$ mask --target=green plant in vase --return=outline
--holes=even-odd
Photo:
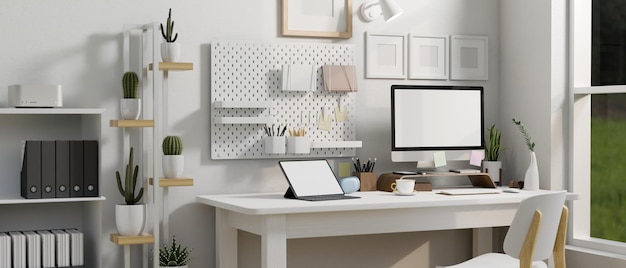
[[[524,189],[531,190],[539,190],[539,175],[537,162],[536,155],[534,150],[535,146],[535,143],[532,138],[529,134],[524,124],[519,120],[513,117],[512,122],[517,126],[524,138],[526,146],[530,152],[530,163],[528,168],[526,171],[523,186]]]
[[[134,155],[132,146],[130,149],[129,161],[125,169],[125,175],[123,183],[119,171],[116,171],[117,186],[120,193],[124,198],[124,204],[116,204],[115,209],[115,217],[117,229],[120,235],[127,236],[135,236],[142,235],[146,221],[146,211],[145,204],[139,204],[140,201],[143,195],[144,188],[142,186],[136,194],[137,180],[139,169],[138,165],[133,166]]]
[[[501,179],[502,163],[499,159],[500,153],[504,150],[504,146],[502,146],[501,133],[494,124],[488,128],[489,135],[489,139],[485,146],[485,159],[482,164],[483,164],[483,172],[488,173],[490,177],[495,184],[499,184]]]
[[[172,11],[170,7],[165,27],[161,22],[160,26],[160,30],[165,42],[161,44],[161,54],[163,61],[168,62],[176,62],[180,57],[180,45],[174,41],[176,41],[179,33],[174,33],[174,22],[171,16]]]
[[[139,78],[136,72],[125,72],[122,78],[123,96],[121,100],[120,105],[122,119],[131,120],[135,120],[139,119],[141,112],[141,99],[138,98]]]
[[[163,156],[162,161],[163,173],[166,178],[181,178],[184,170],[184,155],[182,155],[183,148],[183,144],[182,139],[178,136],[167,136],[163,139],[162,146]]]

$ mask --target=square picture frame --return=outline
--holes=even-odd
[[[405,56],[406,52],[406,40],[407,36],[404,34],[379,34],[366,32],[366,78],[404,79],[406,78],[406,60]]]
[[[438,80],[447,80],[449,76],[448,63],[449,54],[448,51],[448,35],[421,35],[409,34],[408,38],[409,42],[408,48],[408,78],[411,79]]]
[[[282,36],[299,37],[315,37],[348,39],[352,37],[352,0],[282,0],[281,32]]]
[[[460,35],[451,35],[450,40],[450,46],[451,50],[450,55],[450,80],[488,80],[488,36]]]

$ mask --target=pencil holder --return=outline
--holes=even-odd
[[[353,175],[359,178],[360,182],[360,191],[376,191],[377,189],[377,177],[375,172],[353,172]]]
[[[287,152],[293,154],[309,154],[310,152],[310,146],[311,144],[309,138],[305,136],[294,136],[292,137],[288,137],[287,140]]]
[[[285,136],[269,136],[264,138],[264,149],[266,154],[284,154],[286,150],[286,141]]]

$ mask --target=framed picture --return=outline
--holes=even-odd
[[[409,79],[420,79],[443,80],[448,80],[448,68],[447,64],[448,60],[448,51],[447,47],[448,41],[448,37],[443,35],[431,36],[413,35],[409,35],[409,57],[408,62],[409,68]]]
[[[488,36],[483,36],[451,35],[451,61],[450,74],[451,80],[488,80]]]
[[[282,0],[282,22],[281,33],[283,36],[341,38],[348,39],[352,37],[352,0]]]
[[[375,34],[366,32],[366,78],[376,78],[405,79],[406,75],[406,62],[405,57],[406,45],[406,35],[402,34]]]

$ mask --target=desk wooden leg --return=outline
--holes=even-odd
[[[487,253],[493,252],[493,228],[489,227],[484,228],[473,228],[473,256],[475,257]]]
[[[286,229],[286,219],[285,215],[272,215],[264,217],[263,228],[261,238],[262,242],[262,268],[287,268],[287,252]]]
[[[237,239],[237,229],[230,226],[228,216],[229,212],[227,210],[216,208],[216,267],[238,267],[237,252],[238,248]]]

